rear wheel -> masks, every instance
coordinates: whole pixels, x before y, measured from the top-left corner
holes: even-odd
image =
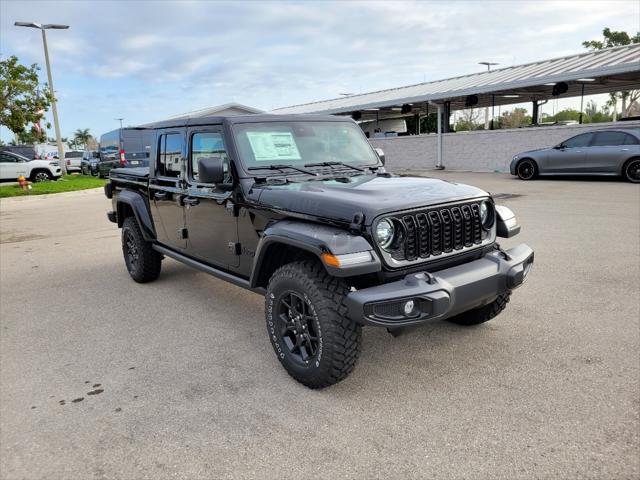
[[[518,176],[521,180],[530,180],[535,178],[538,173],[538,169],[536,163],[532,160],[528,159],[524,159],[518,163],[516,168],[516,172]]]
[[[157,279],[161,270],[162,255],[153,249],[150,242],[145,241],[135,217],[128,217],[123,221],[122,232],[122,245],[123,253],[128,272],[134,280],[139,283],[146,283]]]
[[[466,326],[477,325],[489,321],[502,312],[505,308],[510,299],[511,292],[509,291],[500,295],[492,302],[484,306],[471,310],[465,312],[449,319],[450,322]]]
[[[278,269],[270,279],[266,295],[265,310],[268,333],[273,347],[279,360],[288,373],[299,382],[312,389],[327,387],[344,379],[354,368],[360,353],[362,340],[361,326],[346,317],[346,308],[342,302],[350,290],[343,281],[328,274],[320,263],[312,261],[305,261],[288,264]]]
[[[623,168],[623,175],[626,180],[633,183],[640,183],[640,158],[633,158],[628,161]]]

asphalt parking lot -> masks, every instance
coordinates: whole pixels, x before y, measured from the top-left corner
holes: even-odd
[[[0,201],[0,475],[1,479],[140,478],[599,478],[639,478],[640,469],[640,186],[613,180],[542,180],[524,183],[506,175],[438,172],[433,175],[480,186],[503,198],[498,201],[514,209],[523,227],[521,235],[502,243],[508,247],[524,241],[536,250],[536,263],[530,280],[514,294],[506,312],[485,325],[467,328],[440,321],[394,338],[381,329],[364,329],[364,351],[355,372],[342,383],[322,391],[311,391],[292,380],[279,365],[266,334],[262,298],[167,259],[157,283],[136,285],[124,269],[117,228],[104,217],[111,204],[99,190]]]

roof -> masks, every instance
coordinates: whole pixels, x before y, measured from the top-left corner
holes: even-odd
[[[219,125],[223,123],[234,124],[249,123],[272,122],[305,121],[317,121],[332,122],[349,121],[353,120],[342,117],[337,117],[332,115],[304,114],[287,115],[267,114],[256,114],[254,115],[234,115],[222,116],[218,115],[214,116],[186,118],[176,118],[147,124],[142,127],[145,129],[152,129],[206,125]]]
[[[264,113],[263,110],[258,109],[237,103],[233,102],[226,104],[205,108],[169,117],[169,119],[180,118],[187,118],[202,117],[218,115],[230,115],[253,114]]]
[[[572,82],[563,97],[580,95],[583,84],[586,94],[603,93],[640,87],[640,44],[628,45],[556,58],[429,82],[297,105],[275,109],[272,113],[349,113],[355,111],[408,103],[433,102],[440,103],[452,99],[452,109],[464,108],[464,98],[469,95],[479,95],[479,106],[484,106],[519,103],[535,99],[551,98],[552,84],[559,82]],[[577,82],[582,78],[596,79],[594,82]],[[508,98],[499,95],[506,93],[520,96]]]

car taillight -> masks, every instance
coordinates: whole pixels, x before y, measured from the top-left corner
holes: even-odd
[[[68,159],[66,162],[67,165],[70,165],[71,163],[70,159],[69,161]]]
[[[119,153],[120,155],[119,164],[124,167],[126,164],[125,154],[125,150],[121,149]]]

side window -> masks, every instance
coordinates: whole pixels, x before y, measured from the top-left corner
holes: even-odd
[[[3,163],[16,163],[16,159],[13,156],[5,154],[0,154],[0,162]]]
[[[634,136],[629,134],[625,134],[625,139],[624,144],[627,145],[636,145],[640,143],[640,141],[635,137]]]
[[[183,150],[183,145],[184,143],[182,134],[164,134],[160,136],[159,145],[159,156],[158,169],[157,171],[160,176],[171,177],[180,177],[184,165]]]
[[[612,146],[623,145],[625,140],[625,133],[621,132],[613,131],[608,131],[604,132],[597,132],[595,138],[593,146]]]
[[[222,134],[221,132],[201,132],[192,134],[191,145],[191,158],[192,176],[195,181],[198,181],[198,162],[201,158],[214,157],[220,157],[223,161],[226,177],[225,181],[229,181],[229,164]]]
[[[592,137],[592,133],[586,133],[584,134],[578,135],[567,140],[562,144],[567,148],[573,148],[584,147],[588,146],[590,142]]]

